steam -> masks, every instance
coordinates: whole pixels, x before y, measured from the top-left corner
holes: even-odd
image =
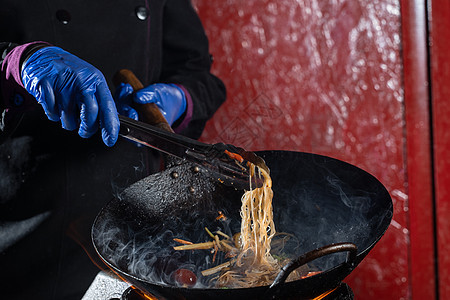
[[[201,218],[186,219],[182,218],[171,218],[160,224],[146,226],[138,232],[131,227],[124,223],[119,225],[106,217],[104,222],[94,227],[95,243],[104,257],[109,263],[131,275],[156,284],[167,285],[177,285],[172,275],[177,270],[181,268],[191,270],[196,274],[198,279],[195,288],[204,288],[210,286],[209,278],[203,277],[200,272],[224,261],[224,256],[218,256],[213,266],[211,250],[179,251],[172,250],[174,246],[181,245],[172,239],[179,238],[198,243],[211,240],[204,229],[205,225],[205,220]],[[209,224],[208,228],[214,231],[220,230],[231,235],[230,220],[218,221]],[[177,231],[169,229],[159,233],[158,228],[179,228]],[[238,220],[233,220],[238,224]]]
[[[177,270],[182,268],[190,270],[197,275],[197,284],[192,288],[211,288],[214,284],[209,277],[202,276],[201,271],[230,260],[221,253],[216,257],[216,262],[212,262],[213,255],[210,250],[176,251],[172,247],[181,245],[172,239],[177,238],[199,243],[211,240],[204,228],[206,227],[213,232],[219,230],[231,236],[240,231],[239,197],[243,194],[221,189],[223,185],[213,186],[209,185],[206,175],[204,181],[201,173],[195,173],[196,179],[188,182],[192,176],[180,176],[175,179],[171,177],[171,170],[167,170],[147,181],[145,180],[127,190],[127,201],[118,199],[115,207],[109,209],[109,213],[97,220],[93,233],[95,245],[105,260],[121,271],[150,283],[168,286],[177,286],[172,274]],[[348,242],[356,244],[359,254],[371,247],[385,230],[386,219],[392,217],[389,203],[381,190],[382,186],[377,181],[361,170],[349,168],[344,164],[345,170],[354,172],[354,177],[340,173],[341,163],[332,162],[330,169],[319,161],[302,159],[304,165],[300,167],[288,157],[277,157],[282,162],[272,169],[273,189],[274,195],[273,202],[274,222],[278,233],[286,233],[291,237],[287,243],[277,249],[278,253],[293,259],[305,253],[320,247],[336,243]],[[338,253],[314,261],[308,264],[309,271],[325,271],[337,266],[345,261],[347,253]],[[227,220],[216,220],[219,210],[225,214]],[[188,192],[184,195],[175,194],[187,189],[192,186],[195,193]],[[113,214],[127,209],[131,211],[117,215],[130,217],[123,219]],[[270,161],[266,160],[270,166],[275,166]],[[186,180],[183,186],[181,180]]]

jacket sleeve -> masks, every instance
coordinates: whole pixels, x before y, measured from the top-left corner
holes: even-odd
[[[18,45],[14,43],[4,42],[0,42],[0,131],[4,131],[5,125],[4,119],[6,106],[8,106],[7,101],[10,102],[10,97],[11,91],[9,90],[13,88],[6,83],[6,78],[9,77],[6,72],[7,66],[6,59],[8,55],[12,50],[18,46]]]
[[[163,60],[161,81],[178,84],[187,91],[186,95],[188,106],[185,115],[173,125],[176,132],[183,134],[192,138],[199,138],[206,123],[226,99],[226,90],[222,81],[210,72],[212,61],[212,57],[209,52],[209,43],[201,22],[190,0],[167,0],[163,17]]]
[[[24,88],[20,77],[21,65],[25,58],[39,48],[48,45],[46,42],[33,42],[21,45],[8,42],[0,42],[0,141],[7,137],[20,121],[24,113],[40,108],[37,102]]]

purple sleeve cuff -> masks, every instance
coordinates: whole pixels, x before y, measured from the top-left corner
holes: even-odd
[[[192,99],[189,93],[186,88],[181,85],[177,84],[176,84],[178,87],[182,89],[185,95],[187,108],[186,109],[186,113],[182,121],[177,127],[173,128],[176,134],[177,133],[181,133],[188,125],[192,118],[193,110],[193,104]]]
[[[24,88],[21,77],[21,66],[23,55],[26,55],[27,51],[30,47],[34,47],[38,44],[49,44],[47,43],[39,41],[17,46],[7,54],[1,66],[0,78],[0,82],[2,97],[0,97],[3,101],[0,106],[3,108],[3,117],[2,124],[7,123],[9,119],[14,119],[16,115],[32,109],[36,106],[37,102]],[[21,100],[18,103],[17,99]]]
[[[14,83],[20,85],[18,86],[24,87],[21,78],[21,60],[22,56],[27,49],[37,44],[48,44],[40,41],[36,41],[15,47],[12,51],[9,52],[5,58],[1,67],[2,77],[2,81],[6,80],[7,82],[14,81]]]

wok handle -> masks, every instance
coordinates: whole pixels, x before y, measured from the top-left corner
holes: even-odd
[[[296,259],[291,261],[283,267],[269,288],[274,291],[278,289],[285,281],[291,272],[300,267],[318,258],[331,254],[341,252],[348,251],[347,260],[347,264],[353,265],[355,261],[357,254],[357,246],[352,243],[338,243],[332,244],[310,251],[300,256]]]
[[[173,132],[173,130],[155,103],[140,104],[134,103],[133,106],[138,112],[141,121],[167,131]],[[131,70],[125,69],[121,69],[114,75],[113,80],[114,85],[117,86],[121,83],[126,83],[130,84],[135,91],[142,89],[144,86]]]

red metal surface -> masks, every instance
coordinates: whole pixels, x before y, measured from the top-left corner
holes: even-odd
[[[410,271],[412,299],[436,299],[435,278],[433,213],[431,153],[430,106],[428,72],[428,60],[426,15],[425,2],[416,0],[403,0],[402,5],[404,81],[406,127],[407,163],[408,180],[410,235]]]
[[[224,141],[253,150],[272,149],[312,152],[335,157],[361,167],[376,176],[390,191],[394,203],[394,217],[390,228],[376,247],[347,280],[358,299],[410,299],[409,243],[410,239],[408,216],[409,205],[405,166],[405,124],[401,48],[400,2],[392,0],[350,1],[284,0],[278,1],[234,0],[220,1],[194,0],[194,4],[197,8],[211,42],[211,50],[215,60],[213,72],[223,79],[228,88],[228,100],[208,124],[202,139],[209,142]]]
[[[449,117],[450,113],[450,33],[450,2],[445,0],[433,0],[429,1],[430,5],[429,18],[430,16],[430,43],[432,90],[433,132],[434,166],[437,227],[438,260],[439,280],[439,293],[440,299],[450,299],[450,293],[450,187],[450,163],[448,151],[450,147],[450,121]]]

